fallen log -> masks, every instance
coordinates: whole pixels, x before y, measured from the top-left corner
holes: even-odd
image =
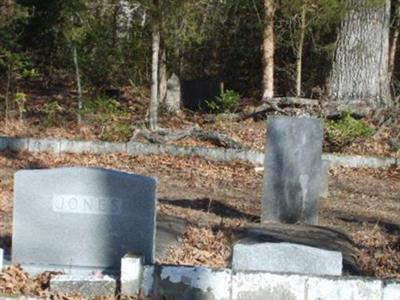
[[[304,98],[288,97],[276,97],[278,98],[267,99],[263,99],[261,105],[257,107],[250,113],[244,113],[240,114],[239,120],[245,120],[251,118],[255,118],[265,116],[267,112],[273,111],[278,112],[283,115],[289,115],[289,113],[283,109],[289,107],[313,107],[321,105],[318,100]]]
[[[391,233],[400,232],[400,224],[387,219],[383,219],[375,216],[371,216],[351,215],[339,214],[335,216],[337,217],[337,218],[346,222],[358,223],[361,224],[365,223],[369,224],[373,224],[385,229],[388,233]]]
[[[132,141],[141,137],[145,138],[148,141],[152,143],[165,144],[165,143],[177,141],[189,136],[192,134],[196,127],[192,127],[180,130],[160,129],[156,131],[152,131],[147,129],[136,130],[131,138],[131,142]]]
[[[266,99],[262,99],[262,104],[254,108],[250,111],[237,113],[226,113],[215,115],[208,115],[205,120],[210,123],[214,123],[218,120],[224,120],[238,122],[252,118],[257,119],[264,118],[268,112],[277,112],[284,115],[289,115],[288,111],[283,110],[289,107],[313,107],[320,106],[320,101],[313,99],[290,97],[276,97],[278,98]]]
[[[282,110],[276,107],[275,105],[273,106],[269,103],[265,103],[255,108],[252,112],[248,113],[241,113],[239,117],[239,121],[243,121],[248,119],[253,118],[265,117],[267,112],[274,111],[283,112],[286,116],[286,113]]]
[[[164,144],[177,141],[183,139],[187,137],[192,137],[204,141],[208,141],[217,146],[226,148],[235,149],[244,149],[243,145],[235,141],[226,135],[220,133],[214,132],[208,132],[200,130],[198,126],[194,126],[192,127],[180,130],[160,129],[156,131],[151,131],[147,129],[137,130],[132,137],[131,141],[138,139],[140,137],[144,138],[151,143]]]
[[[319,100],[305,98],[287,97],[279,97],[271,99],[273,103],[274,102],[280,107],[295,106],[299,107],[304,106],[319,106],[320,104]]]
[[[327,227],[299,224],[292,225],[275,223],[266,223],[264,224],[250,225],[240,229],[234,234],[234,240],[247,243],[278,242],[285,242],[299,244],[329,250],[342,252],[343,258],[343,266],[346,273],[353,275],[362,275],[361,270],[356,261],[357,249],[352,239],[345,233],[339,230]]]
[[[235,141],[227,136],[226,135],[215,132],[205,132],[197,129],[192,132],[192,136],[201,140],[205,141],[209,141],[213,143],[215,145],[226,148],[235,149],[243,149],[243,146],[239,143]]]

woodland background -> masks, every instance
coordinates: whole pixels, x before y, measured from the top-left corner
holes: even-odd
[[[224,83],[225,89],[233,91],[243,100],[250,99],[257,103],[267,99],[293,96],[348,103],[362,102],[375,108],[391,108],[399,104],[400,83],[399,56],[397,49],[399,25],[399,0],[290,0],[185,0],[100,0],[96,1],[76,0],[0,0],[0,112],[3,119],[29,115],[32,88],[46,90],[69,91],[69,113],[80,123],[83,110],[93,104],[98,108],[98,99],[109,97],[110,90],[117,91],[118,97],[128,88],[140,99],[151,99],[145,125],[153,129],[158,128],[158,119],[165,97],[167,80],[174,72],[182,80],[205,78],[216,78]],[[50,118],[67,108],[57,99],[48,99],[37,109]]]

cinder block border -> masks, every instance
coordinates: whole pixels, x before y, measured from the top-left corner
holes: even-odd
[[[387,281],[383,283],[383,300],[400,300],[400,281]]]
[[[133,142],[121,143],[59,139],[46,139],[10,137],[0,136],[0,151],[10,150],[20,152],[24,151],[37,152],[66,153],[91,153],[96,154],[119,153],[126,153],[130,155],[139,155],[166,154],[180,156],[189,156],[196,155],[204,157],[211,160],[220,161],[227,161],[240,160],[247,161],[255,165],[263,165],[264,161],[264,153],[258,151],[248,150],[241,150],[218,148],[190,147],[184,147],[172,145],[148,144]],[[332,166],[338,166],[356,168],[384,168],[392,166],[400,166],[400,159],[395,158],[375,157],[370,156],[348,155],[324,154],[322,158],[330,161]]]
[[[345,299],[354,300],[386,300],[382,298],[382,288],[383,284],[382,281],[364,278],[347,277],[339,278],[309,277],[311,278],[307,278],[306,284],[307,296],[304,300],[320,300],[318,299],[335,300]]]
[[[52,292],[66,294],[78,294],[82,296],[87,298],[91,298],[103,296],[114,296],[116,292],[117,284],[117,280],[109,276],[101,276],[99,277],[95,275],[88,276],[66,275],[57,275],[51,278],[50,285],[50,291]]]
[[[229,269],[213,269],[204,267],[186,266],[179,266],[159,265],[154,268],[154,279],[152,296],[156,299],[190,299],[231,300],[232,271]],[[182,298],[179,297],[180,294]]]
[[[144,261],[139,257],[126,256],[121,274],[121,290],[130,296],[141,295],[148,299],[177,299],[232,300],[256,300],[260,299],[279,300],[285,299],[300,300],[400,300],[400,280],[380,280],[372,278],[347,276],[314,276],[294,274],[245,271],[239,271],[235,272],[230,269],[216,269],[204,267],[192,266],[164,265],[146,265],[138,266]],[[79,293],[83,296],[89,297],[100,296],[113,296],[117,290],[116,279],[107,276],[99,278],[93,275],[85,276],[76,276],[60,275],[53,278],[50,283],[51,291],[63,293]],[[0,300],[19,299],[23,300],[36,299],[24,296],[14,296],[0,295]]]
[[[296,275],[282,275],[260,272],[234,272],[232,279],[232,300],[264,299],[279,300],[277,299],[305,300],[306,290],[306,281],[307,277]]]

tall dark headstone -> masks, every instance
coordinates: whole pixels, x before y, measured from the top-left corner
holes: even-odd
[[[319,201],[321,189],[321,162],[323,135],[323,126],[321,120],[306,118],[293,118],[292,117],[269,117],[267,125],[267,140],[265,161],[264,165],[265,167],[262,210],[262,221],[275,221],[285,223],[292,223],[301,222],[311,224],[317,224],[319,212]]]
[[[122,256],[129,252],[143,255],[146,263],[154,263],[155,236],[156,179],[111,170],[77,167],[46,170],[22,170],[15,174],[13,226],[12,263],[23,265],[31,273],[49,270],[59,270],[69,273],[98,270],[119,271]]]
[[[221,84],[220,80],[208,78],[204,79],[186,80],[182,81],[182,98],[183,104],[185,108],[194,111],[207,111],[208,107],[206,101],[212,101],[221,94]]]

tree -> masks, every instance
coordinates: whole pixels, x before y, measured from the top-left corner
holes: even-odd
[[[301,88],[302,82],[302,71],[303,57],[304,43],[306,31],[307,21],[306,19],[307,15],[307,6],[308,4],[306,0],[304,0],[302,4],[301,10],[300,27],[300,37],[298,45],[296,61],[296,96],[300,98],[302,90]]]
[[[154,24],[153,27],[152,50],[152,56],[151,79],[151,95],[149,111],[149,127],[152,131],[158,129],[158,119],[160,99],[159,98],[159,66],[160,44],[160,33],[159,29],[158,24]]]
[[[352,109],[357,109],[355,104],[360,101],[370,107],[389,107],[393,104],[390,93],[388,62],[389,60],[389,40],[390,18],[390,0],[351,0],[348,4],[347,12],[342,22],[337,43],[337,47],[332,69],[329,85],[329,94],[332,99],[344,104],[349,105]]]
[[[399,38],[400,24],[400,1],[398,0],[393,3],[394,9],[393,8],[394,13],[392,25],[393,31],[390,48],[389,67],[389,78],[392,82],[393,78],[393,75],[395,68],[396,55],[397,51],[397,46]]]
[[[168,105],[165,101],[167,89],[168,65],[168,58],[175,56],[175,63],[177,57],[183,52],[183,48],[194,41],[199,41],[204,33],[198,32],[206,20],[203,13],[204,9],[208,7],[211,0],[196,1],[158,0],[153,0],[151,4],[148,6],[152,17],[150,24],[152,31],[152,56],[151,79],[151,96],[149,114],[149,128],[155,131],[158,127],[158,117],[160,104]],[[170,111],[176,111],[176,107],[165,107]]]
[[[274,34],[274,15],[275,13],[274,0],[263,0],[264,6],[264,30],[262,47],[263,49],[262,64],[263,62],[263,73],[262,84],[263,94],[262,99],[269,99],[273,98],[274,94],[274,53],[275,49]]]

